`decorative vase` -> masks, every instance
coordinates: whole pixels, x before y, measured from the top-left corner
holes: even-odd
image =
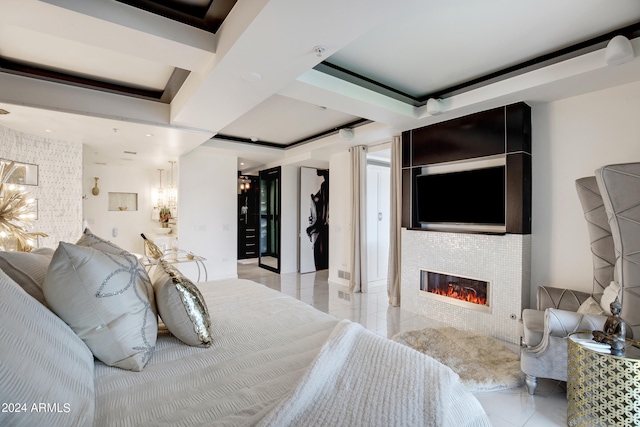
[[[163,257],[163,252],[154,242],[149,239],[143,234],[141,234],[141,236],[144,240],[144,244],[147,252],[151,258],[155,259],[159,259]]]

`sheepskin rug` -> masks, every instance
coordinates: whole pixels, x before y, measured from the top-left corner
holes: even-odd
[[[472,391],[493,391],[518,387],[522,384],[523,375],[520,369],[519,355],[500,342],[488,336],[473,332],[463,331],[450,327],[432,329],[430,328],[400,333],[394,336],[393,340],[415,349],[437,360],[446,365],[459,375],[462,382]]]

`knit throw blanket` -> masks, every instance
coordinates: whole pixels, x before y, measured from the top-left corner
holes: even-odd
[[[336,327],[305,375],[289,396],[274,406],[257,424],[261,426],[483,426],[491,425],[479,403],[460,382],[457,374],[437,361],[414,350],[377,335],[350,321],[342,321]]]

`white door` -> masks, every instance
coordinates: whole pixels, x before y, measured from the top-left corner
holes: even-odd
[[[373,285],[386,283],[388,268],[389,238],[390,226],[389,220],[390,210],[390,167],[370,164],[367,167],[367,250],[368,272],[368,282]]]

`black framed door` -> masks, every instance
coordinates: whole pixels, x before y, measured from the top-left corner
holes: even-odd
[[[281,188],[281,168],[277,167],[268,170],[260,171],[260,239],[259,266],[266,269],[279,273],[280,271],[280,222],[281,200],[280,196]]]

